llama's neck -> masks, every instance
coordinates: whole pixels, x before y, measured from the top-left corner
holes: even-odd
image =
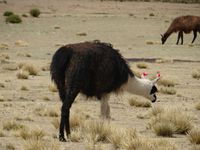
[[[146,79],[141,79],[135,76],[133,77],[129,77],[127,84],[125,86],[124,90],[132,94],[138,95],[146,97],[148,96],[152,87],[152,82],[150,80]]]

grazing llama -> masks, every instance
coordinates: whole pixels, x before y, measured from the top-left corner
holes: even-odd
[[[187,15],[189,16],[183,16],[175,18],[172,22],[168,29],[164,34],[165,35],[161,35],[161,40],[163,45],[164,44],[169,36],[173,33],[176,32],[178,32],[178,36],[176,44],[178,45],[179,41],[180,37],[181,39],[181,44],[183,44],[183,32],[187,34],[191,32],[192,30],[194,35],[192,42],[192,44],[195,40],[197,36],[197,32],[199,32],[200,34],[200,17],[198,16],[193,16]]]
[[[130,69],[123,57],[119,54],[118,50],[113,49],[112,44],[102,43],[98,41],[93,42],[88,42],[72,44],[67,45],[60,48],[56,51],[52,59],[50,70],[52,79],[57,86],[59,93],[60,98],[62,102],[60,127],[59,136],[59,141],[66,141],[64,135],[64,129],[66,130],[66,134],[69,135],[70,133],[69,119],[70,113],[70,108],[72,104],[78,93],[82,93],[88,97],[96,97],[101,103],[101,115],[105,118],[110,118],[110,108],[108,102],[108,97],[111,92],[117,92],[123,89],[133,94],[141,95],[154,102],[156,101],[156,95],[157,89],[155,84],[160,77],[158,76],[155,80],[151,81],[145,78],[140,78],[136,77]]]

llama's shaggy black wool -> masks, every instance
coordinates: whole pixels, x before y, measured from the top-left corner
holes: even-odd
[[[129,76],[134,76],[133,72],[130,69],[126,62],[117,50],[113,48],[111,44],[95,41],[93,42],[88,42],[72,44],[67,45],[60,48],[54,54],[50,68],[52,78],[55,82],[58,88],[60,95],[61,99],[65,97],[65,90],[68,88],[76,88],[82,93],[89,97],[95,96],[99,99],[106,94],[112,92],[116,92],[123,84],[127,82]]]

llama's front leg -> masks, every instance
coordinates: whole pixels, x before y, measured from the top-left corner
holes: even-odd
[[[180,34],[181,40],[181,45],[183,45],[183,34],[182,30]]]
[[[176,44],[178,45],[180,39],[182,34],[182,31],[179,31],[177,40]]]
[[[108,101],[109,100],[108,97],[104,97],[106,98],[102,98],[101,101],[101,117],[104,119],[110,119],[110,107]]]
[[[193,33],[194,37],[192,41],[192,44],[194,42],[197,36],[197,31],[195,30],[193,30]]]

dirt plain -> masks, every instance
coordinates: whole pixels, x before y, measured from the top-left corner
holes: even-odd
[[[129,63],[132,69],[141,73],[146,70],[150,76],[155,76],[156,72],[160,71],[162,78],[170,79],[178,83],[175,87],[177,93],[174,95],[169,95],[158,93],[158,101],[151,106],[173,107],[177,107],[192,117],[191,124],[198,127],[200,123],[200,111],[195,109],[195,105],[200,99],[200,80],[192,78],[192,73],[200,68],[200,38],[198,33],[195,43],[191,45],[193,34],[184,35],[184,45],[176,45],[177,34],[172,34],[167,41],[165,45],[161,45],[160,34],[165,32],[170,23],[175,17],[183,15],[200,15],[200,4],[185,4],[150,2],[124,2],[85,0],[28,0],[7,0],[7,4],[0,3],[0,54],[10,56],[6,59],[1,58],[0,65],[0,82],[2,86],[0,88],[0,131],[4,132],[5,136],[0,137],[0,149],[6,149],[6,144],[12,144],[16,149],[23,150],[25,141],[17,135],[19,131],[3,131],[3,123],[14,120],[30,128],[40,128],[46,132],[45,138],[59,141],[51,135],[58,135],[58,130],[52,124],[52,117],[44,116],[38,116],[35,112],[37,108],[46,109],[51,108],[59,111],[61,103],[58,98],[58,94],[50,91],[48,87],[51,83],[50,74],[47,68],[42,71],[42,68],[48,67],[55,50],[61,46],[70,43],[97,40],[112,43],[115,49],[119,49],[121,54],[126,58],[148,59],[151,58],[163,61],[149,62],[144,63],[148,65],[148,69],[140,69],[135,66],[140,62],[129,61]],[[145,108],[131,107],[128,103],[128,99],[133,96],[125,93],[119,96],[113,95],[110,100],[111,110],[111,123],[124,128],[133,127],[142,136],[150,138],[159,139],[163,138],[174,144],[178,150],[188,150],[192,149],[194,145],[189,142],[187,135],[175,135],[170,138],[159,137],[148,127],[149,118],[142,119],[137,116],[147,114],[151,108]],[[75,113],[84,114],[88,114],[94,120],[99,118],[99,102],[95,101],[85,101],[85,96],[79,95],[71,110]],[[19,63],[30,63],[40,69],[38,76],[29,76],[29,80],[24,80],[18,79],[16,75],[19,71],[18,66]],[[28,17],[22,17],[23,22],[19,24],[6,24],[3,13],[8,10],[20,15],[27,13]],[[69,142],[65,143],[58,143],[61,149],[70,150],[85,149],[84,142]],[[29,9],[38,7],[42,12],[38,19],[29,16]],[[108,144],[104,144],[104,149],[114,149]],[[28,91],[21,90],[21,86],[26,86]],[[27,117],[32,119],[30,120],[22,119]],[[48,97],[48,101],[44,100],[44,97]]]

